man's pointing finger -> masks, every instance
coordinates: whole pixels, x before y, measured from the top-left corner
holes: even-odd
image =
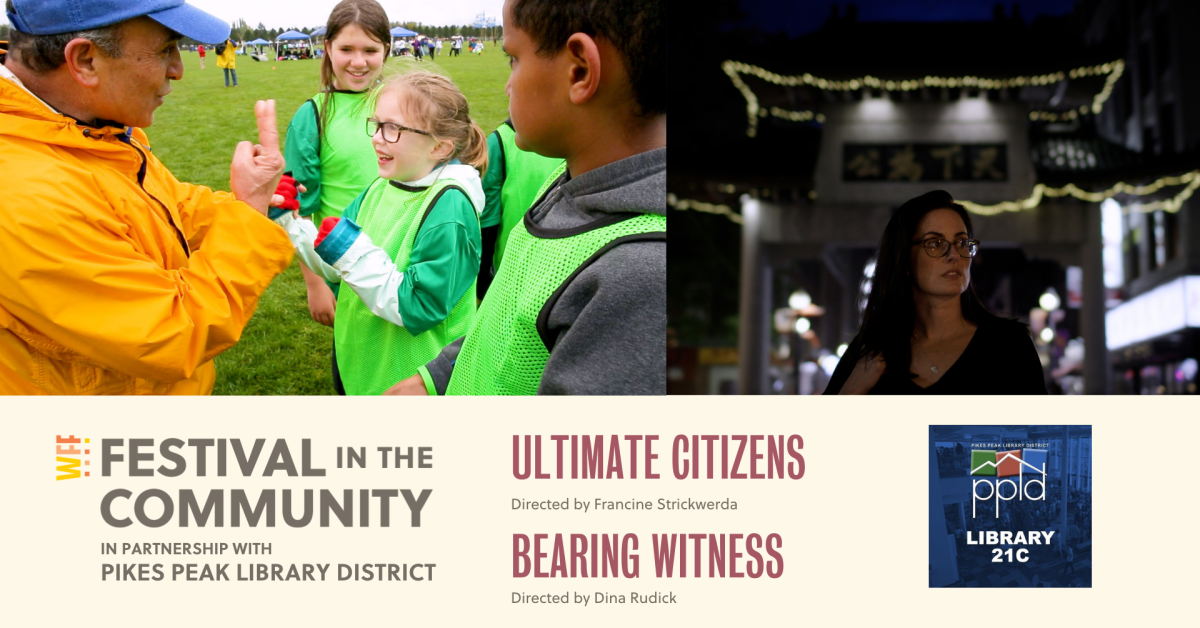
[[[275,100],[256,101],[255,112],[259,135],[259,144],[268,152],[279,152],[279,145],[276,121]]]

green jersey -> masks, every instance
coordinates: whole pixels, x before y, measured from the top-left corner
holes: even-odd
[[[366,133],[366,120],[371,114],[368,108],[368,92],[333,91],[319,94],[305,102],[297,111],[288,127],[285,150],[286,165],[296,180],[308,189],[300,195],[300,215],[310,217],[319,226],[324,218],[341,216],[344,209],[369,185],[378,178],[378,165],[370,137]]]
[[[474,278],[478,265],[480,245],[478,219],[463,187],[453,179],[442,179],[425,188],[409,188],[397,182],[380,180],[370,186],[346,210],[342,219],[356,222],[375,245],[387,252],[404,278],[399,288],[398,305],[404,324],[403,328],[375,315],[353,290],[339,290],[334,332],[338,367],[347,395],[376,395],[408,376],[439,353],[444,346],[465,334],[476,311]]]
[[[579,229],[565,230],[544,230],[533,225],[527,217],[514,228],[508,242],[507,262],[501,267],[459,354],[446,391],[446,395],[536,395],[554,340],[546,326],[546,320],[563,288],[579,273],[613,247],[630,241],[665,240],[666,216],[650,214],[614,214]]]
[[[565,161],[557,158],[549,158],[519,149],[515,143],[515,132],[510,121],[506,121],[488,137],[489,167],[483,181],[486,203],[481,219],[481,227],[500,226],[493,258],[493,268],[499,269],[510,233],[538,197],[545,184],[557,178],[565,168]]]

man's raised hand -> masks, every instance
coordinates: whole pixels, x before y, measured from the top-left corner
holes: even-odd
[[[279,145],[276,121],[275,100],[266,100],[255,103],[255,112],[259,135],[259,143],[253,145],[247,141],[240,142],[237,146],[231,164],[230,187],[235,196],[265,215],[270,204],[284,170],[285,164]]]

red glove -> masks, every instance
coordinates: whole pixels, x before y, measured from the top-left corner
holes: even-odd
[[[319,229],[318,234],[314,242],[314,247],[320,245],[324,239],[335,227],[340,219],[340,217],[334,217],[330,216],[325,218],[322,222]]]
[[[290,174],[285,173],[282,177],[275,193],[276,194],[284,197],[284,202],[278,206],[281,209],[295,211],[299,209],[298,192],[296,181]]]

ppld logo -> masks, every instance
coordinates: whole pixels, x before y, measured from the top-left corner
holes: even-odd
[[[995,506],[995,516],[1000,517],[1000,501],[1022,500],[1045,501],[1046,464],[1048,456],[1046,450],[1030,449],[1018,449],[999,452],[991,450],[971,450],[971,476],[984,478],[972,482],[972,517],[975,518],[975,506],[978,501],[994,500]],[[985,496],[979,495],[978,488],[981,484],[989,488],[989,494]],[[1035,484],[1040,488],[1037,496],[1031,495],[1029,488]],[[1009,488],[1008,497],[1005,496],[1005,485]],[[1015,482],[1011,479],[999,478],[1016,478]],[[1028,481],[1023,479],[1029,475]]]
[[[90,455],[90,448],[79,449],[75,446],[81,443],[81,439],[71,435],[64,437],[57,434],[56,441],[56,460],[58,464],[56,480],[78,479],[81,475],[80,464],[86,467],[90,466],[90,461],[85,457]],[[82,438],[82,444],[90,444],[90,439]],[[83,471],[82,475],[90,478],[90,471]]]

